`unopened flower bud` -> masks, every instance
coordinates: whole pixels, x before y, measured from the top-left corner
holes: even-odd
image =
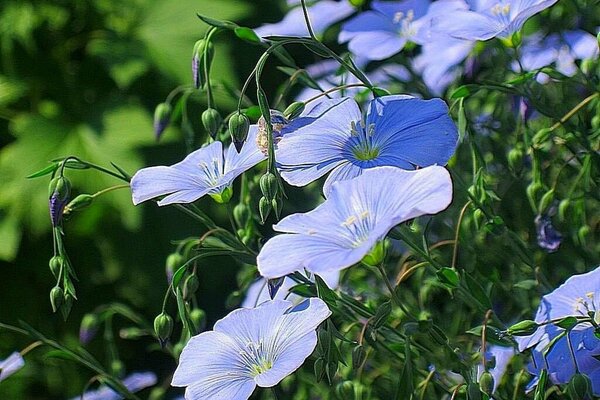
[[[50,299],[53,312],[57,312],[58,308],[59,310],[62,305],[64,300],[64,291],[59,286],[55,286],[50,292]]]
[[[259,201],[259,212],[261,220],[261,223],[264,224],[270,213],[272,206],[270,201],[265,197],[261,197]]]
[[[245,141],[248,135],[250,123],[248,118],[244,113],[237,112],[230,117],[228,125],[229,131],[234,145],[238,153],[240,152]]]
[[[73,297],[69,292],[65,293],[62,306],[60,308],[63,319],[66,321],[69,315],[73,305],[74,299]]]
[[[205,56],[207,59],[206,65],[209,66],[212,61],[214,53],[214,48],[211,42],[208,42],[204,39],[199,39],[195,44],[193,49],[192,64],[192,71],[194,86],[197,89],[205,85],[204,76],[204,66],[203,64]]]
[[[479,380],[479,385],[481,392],[489,396],[491,396],[493,392],[494,386],[494,379],[490,372],[486,371],[484,371],[480,377]]]
[[[284,111],[284,116],[289,120],[293,119],[297,117],[304,111],[305,107],[305,103],[297,101],[290,104]]]
[[[49,207],[52,224],[55,228],[59,224],[62,217],[63,211],[69,199],[71,186],[69,180],[62,175],[51,180],[49,187]]]
[[[512,170],[517,172],[521,170],[523,162],[523,151],[519,148],[514,148],[509,151],[508,156],[508,162],[509,166]]]
[[[352,351],[352,369],[357,370],[361,367],[365,360],[367,355],[363,345],[357,345]]]
[[[239,203],[234,207],[233,212],[234,219],[236,223],[239,227],[245,227],[250,218],[250,212],[249,207],[242,203]]]
[[[281,219],[280,218],[281,212],[283,208],[283,201],[277,199],[277,198],[273,198],[271,202],[273,210],[275,211],[275,215],[277,220]]]
[[[96,314],[89,313],[84,315],[80,324],[79,339],[82,344],[86,344],[90,342],[95,336],[97,332],[99,325],[99,320]]]
[[[49,262],[49,267],[51,271],[55,278],[58,278],[63,267],[65,261],[63,257],[59,255],[56,255],[51,258]]]
[[[552,133],[552,129],[550,128],[544,128],[542,129],[541,129],[533,136],[532,141],[533,147],[538,148],[540,147],[550,139]]]
[[[534,333],[538,329],[538,325],[535,321],[529,320],[525,320],[515,324],[511,326],[507,329],[507,333],[514,336],[528,336]]]
[[[203,331],[206,326],[206,314],[204,310],[196,308],[191,311],[189,315],[190,319],[193,323],[196,329],[195,329],[198,333],[202,331]]]
[[[539,195],[539,193],[543,190],[543,186],[538,182],[532,182],[531,184],[527,186],[526,191],[526,192],[531,205],[532,203],[532,208],[535,208],[537,205],[537,199]]]
[[[550,189],[543,195],[541,199],[538,207],[538,211],[539,213],[543,213],[548,207],[554,199],[554,189]]]
[[[154,120],[153,122],[155,137],[158,140],[170,122],[172,111],[172,106],[168,103],[161,103],[156,106],[154,114]]]
[[[592,383],[589,377],[581,373],[577,373],[573,375],[566,388],[566,392],[572,400],[588,400],[592,398]]]
[[[184,257],[180,254],[176,252],[171,254],[166,258],[165,269],[167,277],[168,283],[170,283],[176,270],[182,266],[184,262]]]
[[[563,222],[566,221],[566,216],[571,203],[569,199],[564,199],[559,203],[558,210],[558,214],[559,220]]]
[[[217,110],[213,108],[208,108],[202,113],[201,118],[202,123],[205,129],[214,140],[222,124],[223,120],[221,116]]]
[[[583,225],[585,226],[580,227],[577,234],[577,237],[581,245],[585,246],[587,242],[587,236],[591,233],[591,228],[587,225]]]
[[[173,320],[171,316],[163,312],[156,317],[154,321],[154,325],[155,333],[162,347],[164,347],[166,343],[170,337],[173,329]]]
[[[261,177],[260,181],[260,185],[261,191],[264,197],[265,197],[269,200],[273,200],[278,192],[278,181],[276,176],[272,172],[267,172]]]
[[[183,288],[183,297],[186,301],[190,301],[193,297],[199,286],[199,280],[198,278],[194,273],[186,278]]]
[[[64,214],[72,213],[71,212],[83,209],[91,205],[94,199],[94,196],[87,194],[80,194],[71,201],[65,206]]]

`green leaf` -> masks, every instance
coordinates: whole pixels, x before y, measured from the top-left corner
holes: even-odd
[[[548,373],[546,369],[542,369],[539,375],[538,376],[538,381],[534,394],[534,400],[545,400],[546,398],[545,394],[548,377]]]
[[[464,85],[459,87],[451,94],[450,98],[453,99],[460,99],[468,96],[474,93],[478,90],[479,90],[479,86],[471,84],[467,84],[469,85]]]
[[[412,370],[412,366],[410,344],[407,340],[405,343],[405,357],[404,364],[401,371],[398,384],[394,398],[398,400],[412,400],[414,395],[414,386]]]
[[[314,275],[317,291],[318,297],[322,299],[328,306],[336,307],[337,300],[337,296],[335,292],[327,286],[327,285],[319,275]]]
[[[234,30],[235,35],[239,38],[249,42],[252,43],[260,43],[261,41],[260,37],[255,33],[255,31],[249,28],[245,27],[235,27]]]
[[[73,355],[69,353],[62,350],[51,350],[44,353],[44,357],[47,358],[52,358],[70,361],[78,361],[73,356]]]
[[[458,287],[460,280],[459,276],[455,269],[444,267],[438,270],[436,274],[439,280],[445,285],[450,288],[454,288]]]
[[[58,169],[59,165],[58,163],[51,163],[51,164],[42,169],[27,176],[26,178],[29,179],[35,178],[47,175],[52,173]]]
[[[214,27],[227,29],[232,30],[234,30],[239,27],[238,25],[232,22],[209,17],[201,14],[197,14],[197,17],[207,24]]]

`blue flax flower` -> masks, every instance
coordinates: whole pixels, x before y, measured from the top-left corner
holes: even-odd
[[[304,269],[319,275],[349,267],[361,261],[378,242],[382,240],[393,227],[400,223],[425,214],[434,214],[444,209],[450,204],[452,196],[452,184],[449,174],[443,167],[433,166],[413,171],[407,171],[392,167],[382,167],[366,170],[361,176],[351,180],[336,182],[332,185],[325,201],[311,212],[293,214],[281,220],[273,229],[284,233],[269,240],[260,251],[257,259],[258,269],[261,275],[267,278],[275,278]]]
[[[521,29],[527,19],[555,4],[559,0],[468,0],[472,10],[457,10],[449,14],[441,16],[435,19],[434,23],[436,30],[447,33],[454,37],[471,40],[488,40],[495,37],[507,38]]]
[[[186,400],[215,400],[219,399],[236,400],[247,400],[257,386],[264,387],[272,387],[299,368],[313,351],[317,343],[316,327],[332,314],[321,299],[311,298],[298,305],[288,301],[278,300],[267,301],[256,308],[242,308],[234,311],[216,323],[213,331],[204,332],[191,338],[182,351],[172,382],[172,386],[186,386]]]
[[[549,215],[538,215],[534,221],[536,228],[538,246],[550,253],[555,252],[561,244],[562,240],[562,235],[556,229],[552,224],[551,219]]]
[[[560,334],[565,334],[564,330],[552,324],[541,325],[533,335],[525,337],[515,337],[521,351],[532,348],[533,361],[529,366],[529,371],[536,376],[529,386],[533,388],[537,383],[537,377],[542,369],[547,369],[549,377],[554,384],[567,384],[577,370],[591,378],[593,391],[596,396],[600,395],[600,362],[597,358],[600,354],[600,340],[594,334],[594,328],[591,323],[587,322],[576,325],[571,331],[566,333],[569,337],[558,338]],[[600,267],[590,272],[570,277],[565,283],[548,295],[543,296],[534,320],[539,324],[552,320],[559,320],[568,316],[583,317],[591,316],[598,324],[600,320]],[[549,344],[556,339],[554,344],[549,350]]]
[[[497,345],[489,345],[487,348],[485,361],[492,364],[488,371],[494,379],[493,393],[495,392],[503,377],[507,370],[509,364],[515,353],[515,349],[512,347],[508,347]],[[477,375],[479,379],[484,371],[484,367],[480,364],[478,366]]]
[[[224,152],[222,142],[216,141],[191,153],[182,161],[171,166],[158,166],[141,169],[133,177],[131,181],[132,198],[135,205],[157,197],[167,195],[157,203],[161,206],[176,203],[191,203],[208,194],[214,197],[217,201],[224,198],[235,178],[254,166],[266,158],[256,144],[257,126],[252,126],[247,140],[238,154],[233,144]]]
[[[139,372],[131,374],[122,380],[123,385],[132,393],[140,391],[146,388],[154,386],[157,382],[157,376],[151,372]],[[85,392],[81,396],[77,396],[70,400],[120,400],[124,398],[108,386],[101,386],[99,389]]]
[[[19,352],[14,352],[6,359],[0,361],[0,382],[4,380],[22,368],[25,364],[24,360]]]
[[[308,11],[309,17],[313,30],[317,35],[322,33],[331,25],[351,15],[354,11],[354,7],[346,0],[339,1],[325,0],[321,0],[308,7]],[[277,23],[263,25],[255,29],[256,34],[261,37],[278,36],[309,36],[302,6],[298,5],[287,13],[283,20]]]
[[[358,105],[353,99],[345,98],[322,101],[303,116],[295,119],[282,130],[283,137],[278,144],[277,158],[283,179],[292,185],[303,186],[332,171],[324,185],[325,194],[333,182],[358,176],[367,169],[379,166],[393,166],[405,169],[412,169],[436,164],[445,165],[454,152],[458,137],[456,126],[449,116],[446,104],[441,99],[423,100],[402,94],[376,98],[370,102],[364,121]]]

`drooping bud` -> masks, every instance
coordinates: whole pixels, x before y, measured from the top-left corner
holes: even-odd
[[[62,175],[51,180],[49,187],[49,207],[52,225],[55,227],[60,223],[63,213],[63,211],[69,199],[71,186],[69,180]]]
[[[564,199],[559,203],[558,210],[558,214],[559,220],[563,222],[566,220],[566,216],[568,211],[571,204],[569,199]]]
[[[228,125],[229,131],[234,145],[238,153],[240,152],[245,141],[248,135],[250,123],[248,117],[244,114],[240,112],[237,112],[230,117]]]
[[[90,342],[95,336],[97,332],[99,325],[99,320],[96,314],[89,313],[84,315],[80,324],[79,339],[82,344],[86,344]]]
[[[285,109],[283,114],[285,118],[289,120],[293,119],[297,117],[304,111],[305,107],[305,103],[297,101],[292,103]]]
[[[543,195],[541,199],[539,204],[538,211],[540,213],[544,213],[544,212],[548,207],[554,199],[554,189],[550,189]]]
[[[211,42],[208,42],[204,39],[199,39],[195,44],[193,49],[192,64],[192,71],[194,86],[197,89],[203,87],[205,83],[204,78],[204,58],[207,57],[206,62],[207,66],[210,66],[214,53],[214,48]]]
[[[87,194],[80,194],[65,206],[63,214],[66,215],[74,211],[77,211],[85,208],[92,204],[93,200],[94,200],[94,196]]]
[[[64,291],[58,286],[54,286],[50,292],[50,299],[53,312],[57,312],[58,309],[62,306],[64,299]]]
[[[279,200],[276,198],[274,198],[271,202],[273,210],[275,211],[275,215],[277,220],[281,219],[280,218],[281,212],[283,208],[283,201]]]
[[[242,203],[239,203],[234,207],[233,212],[234,219],[236,223],[239,227],[245,227],[247,223],[250,218],[250,211],[246,205]]]
[[[528,336],[534,333],[538,329],[538,325],[535,321],[529,320],[525,320],[517,323],[511,326],[507,329],[507,333],[514,336]]]
[[[49,267],[51,271],[55,278],[59,278],[57,277],[60,276],[60,272],[62,269],[64,265],[65,260],[62,256],[58,255],[56,255],[51,258],[49,262]]]
[[[196,308],[191,311],[189,315],[191,321],[193,322],[196,332],[200,333],[199,332],[203,331],[206,325],[206,314],[204,310]]]
[[[592,398],[592,383],[589,377],[581,373],[577,373],[573,375],[566,388],[566,392],[572,400],[588,400]]]
[[[154,114],[154,119],[153,123],[155,136],[156,140],[159,140],[162,134],[170,122],[172,111],[172,106],[168,103],[161,103],[156,106]]]
[[[269,200],[273,200],[278,192],[278,181],[276,176],[272,172],[267,172],[261,177],[260,181],[260,185],[261,191],[264,197],[265,197]]]
[[[217,110],[213,108],[208,108],[202,113],[201,118],[202,123],[205,129],[214,140],[222,124],[223,120],[221,116]]]
[[[486,371],[484,371],[480,377],[479,380],[479,385],[481,392],[489,396],[493,395],[494,383],[494,379],[490,372]]]
[[[166,257],[165,270],[167,277],[168,283],[170,284],[172,280],[174,274],[176,270],[182,266],[184,262],[184,259],[182,255],[178,253],[173,253]]]
[[[264,224],[270,213],[272,206],[270,201],[265,197],[261,197],[259,201],[259,212],[261,220],[261,223]]]
[[[198,278],[194,273],[186,278],[183,288],[183,297],[186,301],[190,301],[193,297],[199,286],[199,280]]]
[[[280,140],[281,141],[283,128],[289,123],[288,119],[278,110],[270,110],[270,116],[272,129],[273,143],[275,147]],[[267,123],[263,116],[258,121],[258,131],[256,139],[257,146],[263,154],[268,155],[269,143]]]
[[[163,312],[156,317],[154,321],[154,325],[155,333],[162,347],[164,347],[166,343],[170,337],[173,329],[173,320],[171,316]]]
[[[69,315],[73,305],[74,299],[73,297],[69,292],[65,293],[63,303],[61,307],[60,308],[63,319],[66,321]]]

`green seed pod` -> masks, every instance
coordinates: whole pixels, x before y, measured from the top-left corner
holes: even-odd
[[[230,134],[235,147],[238,153],[240,152],[243,145],[248,135],[250,123],[248,117],[244,114],[239,112],[234,114],[230,117],[228,125]]]
[[[71,311],[74,300],[73,296],[69,293],[67,291],[64,296],[63,303],[60,308],[63,319],[66,321]]]
[[[592,398],[592,383],[589,377],[580,373],[577,373],[573,375],[566,388],[566,392],[572,400],[588,400]]]
[[[196,308],[191,311],[189,315],[190,319],[193,323],[198,333],[204,330],[206,326],[206,314],[204,310]]]
[[[168,282],[170,283],[176,270],[180,268],[184,263],[184,258],[181,254],[177,253],[173,253],[166,257],[165,270],[167,277]]]
[[[265,197],[269,200],[273,200],[278,192],[278,181],[276,176],[272,172],[267,172],[261,177],[260,181],[260,185],[261,191],[264,197]]]
[[[494,379],[492,375],[488,371],[484,371],[479,379],[479,387],[481,391],[482,392],[487,395],[490,396],[492,395],[494,387]]]
[[[198,278],[194,273],[186,278],[183,288],[183,298],[187,301],[191,301],[193,297],[199,286],[199,280]]]
[[[532,143],[535,148],[539,148],[540,147],[550,139],[552,132],[551,128],[544,128],[540,130],[533,136],[532,141]]]
[[[94,196],[87,194],[80,194],[65,206],[64,213],[65,214],[83,209],[91,205],[94,199]]]
[[[534,333],[538,329],[538,325],[535,321],[529,320],[525,320],[515,324],[511,326],[507,329],[507,333],[514,336],[528,336]]]
[[[551,189],[545,193],[542,197],[539,204],[538,209],[538,213],[544,213],[545,210],[549,207],[551,203],[554,199],[554,195],[555,195],[554,189]]]
[[[304,111],[305,107],[305,103],[297,101],[290,104],[285,110],[283,114],[284,114],[285,118],[290,119],[292,119],[297,117]]]
[[[486,219],[485,214],[480,208],[476,208],[473,213],[473,217],[475,224],[475,226],[479,229],[480,226],[484,223]]]
[[[158,140],[170,122],[172,113],[172,106],[168,103],[159,103],[156,107],[154,113],[153,127],[154,127],[155,138]]]
[[[221,116],[217,110],[213,108],[208,108],[202,113],[201,118],[202,123],[205,129],[214,140],[222,124],[223,120]]]
[[[264,224],[269,215],[271,211],[272,205],[270,201],[265,197],[261,197],[259,201],[259,212],[261,220],[261,223]]]
[[[538,203],[537,199],[539,195],[539,194],[543,189],[543,187],[541,183],[537,182],[533,182],[526,188],[526,192],[529,200],[532,207],[537,212],[535,209]]]
[[[64,266],[65,259],[61,256],[60,255],[56,255],[51,258],[49,262],[49,267],[51,271],[55,278],[59,278],[57,277],[60,276],[60,272]]]
[[[206,83],[204,73],[205,69],[204,60],[206,56],[206,66],[210,67],[210,65],[214,56],[214,47],[212,42],[208,42],[204,39],[200,39],[195,44],[193,48],[192,63],[192,72],[194,85],[196,89],[203,87]]]
[[[367,355],[363,345],[357,345],[352,351],[352,367],[354,370],[358,370],[362,365],[366,359]]]
[[[50,294],[50,299],[53,312],[57,312],[57,311],[62,305],[64,301],[64,293],[63,289],[58,286],[56,286],[51,289]]]
[[[164,347],[166,343],[170,337],[173,329],[173,320],[171,316],[163,312],[156,317],[154,321],[154,325],[155,333],[162,347]]]
[[[242,299],[242,293],[239,291],[233,291],[227,298],[225,302],[225,306],[230,309],[236,308],[240,303]]]
[[[591,233],[591,228],[587,225],[583,225],[585,226],[580,227],[577,234],[578,239],[581,245],[584,246],[587,244],[587,236]]]
[[[276,198],[274,198],[271,202],[273,210],[275,211],[275,215],[277,220],[281,219],[280,218],[281,212],[283,208],[283,201],[279,200]]]
[[[523,165],[523,151],[519,148],[514,148],[509,151],[509,152],[507,157],[509,166],[513,171],[517,171],[517,172],[521,170]]]
[[[249,207],[242,203],[239,203],[234,207],[233,212],[234,219],[238,227],[245,227],[250,218],[251,217]]]
[[[558,216],[560,221],[562,222],[566,221],[566,216],[570,206],[570,200],[568,199],[564,199],[559,203],[558,212]]]

